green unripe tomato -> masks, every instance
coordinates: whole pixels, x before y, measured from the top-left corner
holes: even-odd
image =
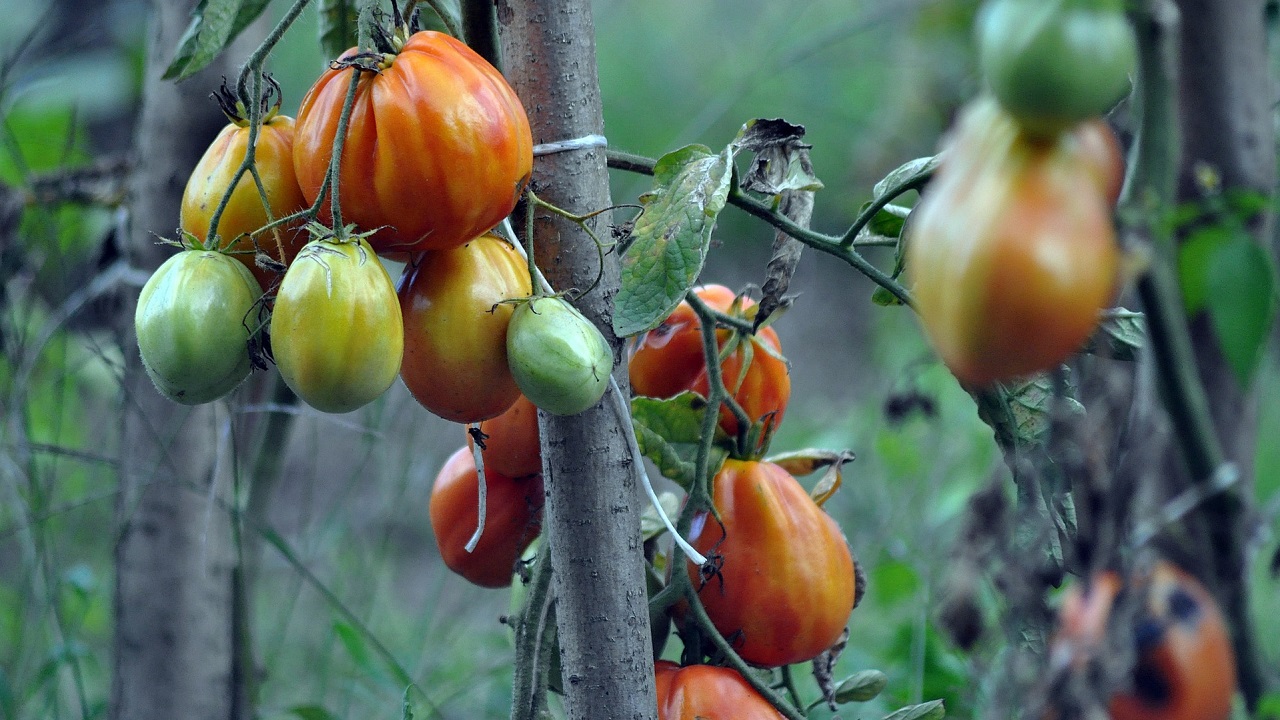
[[[1129,91],[1129,75],[1136,63],[1136,43],[1131,27],[1117,3],[1107,0],[987,0],[979,15],[976,30],[981,69],[995,97],[1028,133],[1041,136],[1053,135],[1085,119],[1105,113]]]
[[[228,255],[205,250],[185,250],[171,257],[160,266],[144,285],[135,311],[135,328],[140,354],[147,374],[161,393],[179,403],[190,405],[206,403],[226,395],[249,375],[251,367],[247,346],[249,335],[246,319],[261,293],[259,284],[244,265]]]
[[[572,416],[592,407],[600,400],[608,386],[613,363],[613,353],[600,331],[575,308],[562,299],[553,297],[528,301],[515,310],[507,330],[507,351],[510,370],[522,393],[538,407],[552,414]]]
[[[388,273],[364,239],[343,242],[313,241],[302,249],[281,282],[272,315],[271,330],[273,357],[286,384],[306,403],[319,410],[332,413],[350,412],[378,398],[392,383],[399,373],[404,337],[399,301]]]

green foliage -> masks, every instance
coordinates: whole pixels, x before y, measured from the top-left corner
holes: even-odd
[[[259,17],[271,0],[201,0],[192,13],[193,19],[180,41],[174,57],[163,75],[164,79],[181,81],[208,66],[246,27]]]
[[[632,419],[641,453],[656,465],[663,476],[674,481],[687,490],[695,483],[695,463],[701,435],[702,419],[707,409],[706,400],[696,393],[685,392],[670,399],[639,397],[631,399]],[[720,448],[713,448],[708,471],[714,474],[728,454]]]
[[[717,216],[726,204],[732,175],[733,147],[715,153],[705,146],[691,145],[663,156],[654,167],[654,189],[640,198],[644,211],[634,225],[631,243],[622,261],[622,285],[616,297],[613,323],[616,334],[623,338],[653,329],[672,312],[695,282],[702,269]]]
[[[322,53],[328,58],[336,58],[347,49],[356,45],[358,41],[358,28],[359,8],[356,0],[321,0],[319,7],[319,36]]]

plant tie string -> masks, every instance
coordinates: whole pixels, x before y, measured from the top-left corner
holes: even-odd
[[[535,157],[570,151],[595,148],[608,146],[607,138],[599,134],[591,134],[579,138],[552,142],[535,145],[532,152]]]

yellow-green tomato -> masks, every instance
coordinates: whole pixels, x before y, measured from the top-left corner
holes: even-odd
[[[353,411],[377,398],[392,384],[399,371],[403,347],[403,330],[398,300],[388,273],[364,239],[339,242],[316,240],[304,247],[281,281],[271,321],[271,336],[274,359],[286,384],[306,403],[325,412],[340,413]]]
[[[507,330],[507,352],[510,369],[520,389],[528,399],[541,409],[556,415],[573,415],[584,411],[598,403],[608,385],[613,362],[613,354],[606,340],[596,327],[571,305],[561,298],[541,298],[521,305],[514,313]]]
[[[261,293],[258,283],[244,265],[227,255],[212,251],[187,250],[174,255],[161,265],[143,287],[135,312],[135,329],[140,353],[146,372],[161,393],[180,404],[194,405],[209,402],[230,393],[251,371],[247,344],[250,332],[246,319]]]

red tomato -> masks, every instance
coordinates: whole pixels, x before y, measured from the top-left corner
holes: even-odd
[[[486,468],[511,477],[517,478],[542,472],[537,407],[521,394],[514,404],[503,413],[480,423],[479,430],[488,435],[483,452],[483,460]]]
[[[690,389],[706,397],[709,391],[699,318],[687,302],[682,302],[663,323],[639,338],[629,358],[629,376],[634,394],[654,397],[669,397]],[[738,347],[721,362],[722,378],[727,388],[753,421],[765,419],[772,428],[780,423],[790,396],[789,370],[781,355],[780,341],[773,327],[766,327],[750,338],[742,338]],[[721,285],[708,285],[695,289],[697,296],[712,309],[729,313],[735,298],[733,291]],[[736,435],[739,429],[737,419],[727,407],[721,407],[720,425],[729,435]],[[734,331],[719,328],[717,335],[719,347],[723,349]],[[754,302],[744,296],[738,313],[747,318]],[[745,374],[742,370],[749,343],[752,357]]]
[[[1119,198],[1124,181],[1125,163],[1119,140],[1109,124],[1104,120],[1097,118],[1083,122],[1070,131],[1069,140],[1078,143],[1080,154],[1087,159],[1095,170],[1109,205],[1114,206]]]
[[[1078,349],[1098,325],[1099,315],[1116,293],[1119,253],[1098,161],[1085,155],[1070,135],[1048,143],[1031,140],[989,99],[974,103],[962,117],[941,168],[912,215],[914,220],[906,244],[906,265],[921,323],[938,354],[960,381],[978,386],[1053,369]]]
[[[396,54],[383,56],[380,73],[362,73],[341,157],[340,196],[344,220],[367,230],[379,229],[369,242],[380,253],[447,249],[459,246],[495,226],[512,211],[530,176],[532,165],[532,137],[525,112],[515,93],[494,67],[458,40],[441,33],[426,31],[413,34]],[[331,69],[323,73],[300,104],[293,159],[306,200],[314,202],[328,170],[336,130],[349,85],[351,69]],[[324,205],[322,221],[329,222],[328,203]],[[343,54],[343,59],[356,53],[354,48]]]
[[[298,222],[266,233],[257,232],[270,221],[252,177],[246,173],[236,186],[220,219],[217,231],[223,247],[252,272],[264,291],[280,276],[255,264],[255,246],[285,265],[289,264],[309,239]],[[246,155],[249,132],[246,121],[240,120],[226,125],[201,158],[188,180],[180,207],[180,227],[202,241],[206,241],[212,216]],[[274,220],[308,207],[295,176],[293,162],[294,119],[272,113],[262,124],[255,147],[255,164],[265,190]]]
[[[543,487],[540,475],[514,479],[486,468],[486,526],[476,546],[470,554],[464,549],[478,526],[478,476],[471,449],[464,446],[451,455],[436,477],[430,500],[430,519],[438,547],[446,566],[472,583],[486,588],[510,586],[516,562],[539,533],[543,501]]]
[[[655,665],[655,676],[658,706],[658,720],[780,720],[783,716],[737,672],[731,668],[702,665],[682,667],[668,661],[658,661]]]
[[[838,524],[813,501],[806,490],[785,470],[772,462],[728,460],[713,480],[713,500],[721,522],[706,513],[696,517],[688,539],[695,548],[712,559],[720,557],[719,571],[704,579],[698,566],[689,562],[687,570],[715,627],[733,642],[742,659],[759,666],[779,666],[809,660],[835,644],[844,629],[855,602],[855,570],[852,555]]]
[[[1149,576],[1135,578],[1125,585],[1116,572],[1108,571],[1096,576],[1082,591],[1077,585],[1069,589],[1062,604],[1059,632],[1053,643],[1053,652],[1079,664],[1102,649],[1113,604],[1122,591],[1141,593],[1146,602],[1134,621],[1133,636],[1137,658],[1129,687],[1113,695],[1108,703],[1111,720],[1225,720],[1230,717],[1236,679],[1234,658],[1226,625],[1213,597],[1194,577],[1167,561],[1158,561]]]
[[[405,340],[401,376],[411,393],[424,407],[442,418],[458,422],[475,422],[497,416],[512,406],[520,394],[507,362],[507,328],[515,306],[501,301],[529,296],[531,288],[527,264],[507,242],[494,235],[484,235],[461,247],[422,254],[415,265],[407,266],[398,290],[404,323]]]

